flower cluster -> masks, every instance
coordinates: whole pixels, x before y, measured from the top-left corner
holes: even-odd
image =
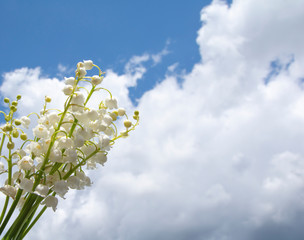
[[[0,164],[0,174],[7,174],[6,182],[0,189],[7,197],[0,219],[0,235],[16,207],[20,207],[20,212],[14,223],[6,233],[7,239],[12,239],[17,236],[21,240],[48,207],[56,211],[58,200],[57,196],[64,198],[69,189],[81,189],[92,184],[84,169],[96,169],[97,165],[103,165],[107,160],[108,153],[112,146],[118,138],[125,137],[138,125],[139,117],[139,112],[135,110],[132,121],[128,118],[125,109],[118,107],[117,99],[112,96],[111,92],[107,89],[100,87],[104,77],[104,72],[90,60],[78,62],[75,77],[64,78],[65,85],[62,91],[67,97],[62,110],[48,109],[47,104],[52,101],[50,97],[46,97],[43,109],[38,116],[37,125],[32,129],[34,138],[28,139],[27,134],[19,127],[28,128],[31,122],[31,116],[24,116],[19,119],[14,119],[14,114],[17,110],[18,102],[22,97],[18,95],[16,101],[11,102],[7,97],[3,101],[9,105],[9,113],[4,115],[6,123],[2,128],[2,136],[0,150],[1,159]],[[94,93],[101,90],[107,92],[108,97],[99,102],[97,108],[89,108],[87,104]],[[94,67],[98,69],[99,75],[87,76],[87,72]],[[115,121],[123,122],[124,127],[123,131],[118,132]],[[8,156],[1,155],[2,149],[6,143],[8,151]],[[19,148],[15,148],[15,139],[21,139],[22,143]],[[10,209],[6,215],[9,199],[14,200]],[[38,215],[34,218],[36,211],[40,205],[44,206]],[[83,83],[90,87],[83,87]]]

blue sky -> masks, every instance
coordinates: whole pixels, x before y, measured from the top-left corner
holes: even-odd
[[[0,96],[14,98],[17,93],[22,94],[22,100],[18,105],[18,117],[40,111],[45,95],[52,97],[51,108],[61,108],[65,98],[61,90],[64,86],[63,77],[71,75],[78,61],[90,59],[107,71],[102,86],[112,91],[120,106],[131,112],[138,108],[140,112],[140,125],[129,137],[117,142],[111,150],[105,166],[88,173],[94,185],[82,191],[69,191],[64,199],[59,198],[57,212],[47,211],[29,236],[30,240],[53,239],[89,239],[152,240],[276,240],[280,239],[302,240],[304,235],[304,145],[304,53],[303,42],[304,2],[300,0],[234,0],[228,3],[220,0],[206,1],[155,1],[0,1],[1,23],[0,47],[2,55]],[[94,100],[99,102],[103,96],[101,92]],[[5,197],[0,193],[0,203]]]
[[[42,67],[44,74],[55,77],[58,71],[57,66],[61,64],[71,68],[75,63],[84,59],[91,59],[104,68],[111,68],[120,73],[128,60],[134,55],[141,55],[145,53],[154,54],[161,51],[166,45],[169,52],[161,64],[150,70],[138,84],[136,90],[132,88],[130,94],[133,100],[141,96],[143,92],[153,87],[156,82],[162,79],[166,71],[167,66],[179,62],[179,68],[189,71],[200,58],[196,41],[196,32],[200,26],[200,9],[211,2],[208,0],[178,1],[169,0],[143,1],[136,0],[132,1],[77,1],[19,1],[14,0],[10,1],[1,1],[0,6],[2,13],[0,17],[1,27],[0,49],[3,61],[0,67],[0,74],[17,68],[26,67],[34,68],[38,66]]]

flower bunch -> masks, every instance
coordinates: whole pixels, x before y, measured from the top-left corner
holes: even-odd
[[[31,114],[18,119],[14,117],[21,96],[19,94],[14,102],[5,97],[4,101],[9,107],[9,113],[0,112],[4,115],[5,125],[1,128],[2,136],[0,146],[0,174],[6,174],[6,180],[0,191],[6,195],[5,201],[0,218],[0,235],[4,231],[16,208],[21,209],[10,227],[6,232],[3,239],[23,239],[48,207],[55,211],[58,203],[58,197],[64,198],[69,189],[81,189],[92,184],[85,171],[87,169],[95,169],[98,164],[103,165],[107,160],[108,153],[112,146],[118,138],[125,137],[138,125],[139,117],[139,111],[134,111],[133,121],[129,120],[125,110],[118,107],[117,101],[108,89],[100,87],[104,77],[104,72],[90,60],[78,62],[75,77],[65,78],[65,85],[62,91],[67,97],[62,110],[47,108],[47,104],[52,101],[50,97],[45,97],[44,107],[40,114],[36,114],[38,118],[37,125],[32,129],[34,138],[30,140],[22,128],[28,128],[31,122]],[[97,109],[89,108],[87,104],[94,93],[101,90],[108,92],[109,97],[99,102]],[[119,133],[115,124],[118,119],[123,122],[124,130]],[[87,76],[87,71],[94,67],[98,69],[98,75]],[[15,148],[15,142],[21,141],[20,148]],[[4,145],[7,147],[7,154],[2,155]],[[82,87],[81,82],[86,82],[89,87]]]

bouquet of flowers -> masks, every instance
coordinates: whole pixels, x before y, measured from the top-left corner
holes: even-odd
[[[38,118],[37,125],[32,129],[34,138],[30,140],[22,128],[28,128],[31,122],[32,114],[18,119],[14,116],[18,108],[18,101],[22,98],[19,94],[14,102],[5,97],[4,101],[8,106],[8,113],[2,112],[5,123],[0,129],[1,138],[0,143],[0,174],[5,176],[5,182],[0,186],[0,190],[6,197],[0,217],[0,234],[4,234],[3,239],[23,239],[36,223],[47,208],[52,208],[55,212],[58,202],[58,197],[64,198],[69,189],[81,189],[91,185],[91,180],[86,174],[85,169],[95,169],[98,163],[102,165],[107,161],[107,154],[117,139],[127,136],[139,124],[139,112],[135,110],[132,122],[128,117],[124,108],[118,108],[117,101],[109,90],[99,86],[103,82],[104,72],[90,60],[78,62],[75,77],[65,78],[65,85],[62,91],[67,97],[62,110],[46,108],[51,99],[46,95],[43,109],[39,114],[35,113]],[[97,108],[89,108],[87,104],[92,96],[97,91],[107,91],[109,97],[100,101]],[[87,71],[94,67],[98,69],[99,75],[87,76]],[[124,127],[123,131],[119,132],[115,123],[118,119],[123,123]],[[16,147],[14,142],[21,142],[20,147]],[[83,87],[83,82],[89,83],[87,87]],[[20,212],[14,213],[17,208]]]

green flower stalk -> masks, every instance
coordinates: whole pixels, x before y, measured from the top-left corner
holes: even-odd
[[[36,114],[38,118],[38,124],[32,129],[34,138],[30,140],[22,128],[29,128],[32,114],[16,119],[14,115],[18,109],[18,101],[22,98],[19,94],[14,102],[5,97],[4,102],[8,105],[9,113],[2,112],[6,123],[0,129],[1,138],[0,145],[0,174],[6,175],[6,180],[0,190],[6,196],[0,217],[0,235],[4,240],[23,239],[47,209],[51,208],[56,211],[59,198],[65,198],[66,193],[71,189],[81,190],[91,185],[91,179],[86,175],[86,170],[96,169],[98,164],[103,166],[107,159],[108,153],[117,139],[128,136],[129,132],[135,129],[139,122],[139,112],[135,111],[133,116],[134,122],[128,119],[125,109],[118,107],[117,99],[113,97],[110,91],[98,86],[103,82],[104,72],[90,60],[78,62],[75,77],[65,78],[65,85],[62,92],[67,96],[63,110],[47,109],[47,104],[51,102],[51,98],[46,95],[44,106],[40,114]],[[86,107],[92,95],[98,91],[106,91],[110,96],[100,101],[97,109]],[[115,122],[121,119],[125,129],[119,133]],[[94,67],[98,69],[99,75],[87,76],[87,72]],[[20,138],[22,145],[16,148],[14,140]],[[82,87],[81,82],[89,83],[89,89]],[[8,155],[2,155],[3,147],[7,148]],[[14,213],[18,208],[20,213]]]

